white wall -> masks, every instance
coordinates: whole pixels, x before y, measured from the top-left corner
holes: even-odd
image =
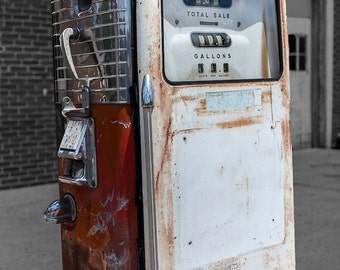
[[[286,0],[287,8],[287,15],[288,17],[299,18],[311,18],[312,10],[312,1],[310,0]]]

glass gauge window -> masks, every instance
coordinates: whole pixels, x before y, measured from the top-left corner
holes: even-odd
[[[186,5],[191,6],[197,6],[214,7],[223,7],[228,8],[231,6],[232,2],[232,0],[183,0]]]
[[[197,81],[207,82],[245,80],[277,79],[281,76],[282,66],[281,46],[279,9],[280,1],[276,0],[237,0],[162,0],[163,40],[163,70],[165,78],[171,83],[189,83]]]

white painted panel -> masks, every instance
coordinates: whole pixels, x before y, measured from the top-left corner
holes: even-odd
[[[281,127],[279,123],[273,128],[273,118],[264,116],[265,122],[253,125],[234,128],[209,128],[219,122],[220,118],[216,114],[227,119],[233,114],[240,115],[240,109],[220,111],[213,116],[199,117],[201,121],[199,128],[192,131],[187,130],[186,121],[178,122],[178,128],[185,128],[177,131],[173,139],[173,148],[181,150],[174,153],[172,167],[174,214],[174,232],[176,256],[176,269],[191,269],[229,258],[282,243],[284,239],[284,202],[282,160],[282,148]],[[263,107],[257,106],[255,110],[273,116],[272,107],[263,103]],[[246,112],[251,119],[252,112]],[[190,113],[179,109],[184,114]],[[247,108],[241,108],[245,112]]]
[[[290,34],[306,37],[307,44],[306,45],[306,71],[290,71],[291,95],[291,126],[293,147],[298,148],[311,147],[312,133],[312,122],[311,115],[312,117],[311,79],[311,20],[307,18],[288,18],[288,30]]]
[[[209,83],[193,82],[186,84],[170,84],[164,76],[164,63],[170,59],[165,60],[161,48],[166,49],[166,40],[162,32],[161,1],[140,1],[138,38],[139,82],[149,76],[153,93],[153,102],[141,108],[141,127],[143,136],[142,150],[145,157],[144,162],[149,167],[143,171],[144,190],[148,200],[144,201],[145,213],[152,215],[145,223],[146,244],[152,241],[151,249],[147,251],[146,264],[148,270],[188,269],[213,270],[269,270],[280,269],[291,270],[295,269],[294,252],[294,231],[291,156],[291,145],[289,129],[289,95],[288,72],[284,67],[282,78],[277,81],[252,81]],[[280,1],[282,8],[281,18],[284,31],[285,19],[284,1]],[[285,68],[287,43],[282,45]],[[255,1],[241,1],[237,4],[245,3],[255,5]],[[173,50],[180,50],[181,46],[174,46]],[[182,69],[180,65],[173,69]],[[184,15],[189,14],[184,9]]]
[[[175,172],[178,171],[174,189],[175,219],[176,229],[174,235],[178,236],[177,247],[178,269],[190,269],[213,262],[277,244],[282,242],[284,237],[284,207],[282,187],[282,174],[280,164],[280,147],[278,147],[275,135],[271,130],[270,126],[259,128],[243,128],[236,130],[214,130],[185,134],[186,141],[181,133],[174,138],[174,146],[183,150],[176,160],[178,165],[174,167]],[[276,152],[271,153],[275,148]],[[238,138],[237,143],[234,138]]]

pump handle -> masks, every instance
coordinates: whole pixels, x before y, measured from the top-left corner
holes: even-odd
[[[78,28],[67,28],[65,29],[64,29],[60,36],[60,44],[62,53],[68,67],[71,71],[74,77],[74,78],[78,79],[78,76],[72,57],[70,45],[70,41],[71,39],[78,40],[80,37],[80,29]]]

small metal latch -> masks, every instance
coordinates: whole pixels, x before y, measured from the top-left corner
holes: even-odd
[[[63,106],[62,115],[66,118],[79,117],[81,118],[90,117],[90,88],[86,86],[82,88],[82,107],[80,108],[76,108],[69,97],[68,96],[64,97],[63,101]]]

